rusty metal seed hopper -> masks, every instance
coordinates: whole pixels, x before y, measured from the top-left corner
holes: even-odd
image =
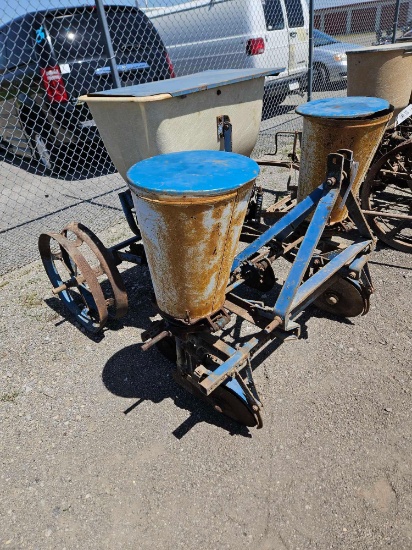
[[[392,124],[403,109],[409,104],[412,87],[412,44],[400,43],[369,47],[356,50],[348,50],[347,55],[347,79],[348,85],[347,96],[367,96],[385,99],[395,107],[392,116]]]
[[[362,210],[375,234],[386,244],[404,252],[412,252],[412,202],[411,197],[412,177],[412,44],[406,42],[348,51],[348,96],[364,95],[384,98],[394,106],[394,111],[388,128],[380,141],[379,146],[370,164],[369,170],[360,191]]]
[[[254,183],[260,167],[254,160],[230,151],[232,142],[248,152],[255,138],[245,136],[249,131],[247,117],[242,128],[236,124],[237,116],[228,103],[216,110],[208,98],[206,111],[211,110],[212,123],[204,140],[211,146],[198,150],[166,152],[147,158],[141,158],[126,171],[130,204],[124,211],[135,236],[107,249],[91,231],[80,224],[71,223],[59,234],[41,234],[39,246],[43,262],[54,289],[82,326],[92,331],[100,330],[109,317],[120,317],[127,309],[126,291],[116,266],[126,260],[149,268],[154,294],[153,301],[160,316],[142,336],[144,352],[155,346],[175,363],[174,376],[177,382],[208,403],[217,411],[246,426],[262,427],[262,404],[253,381],[251,359],[270,341],[298,338],[300,333],[299,314],[312,303],[329,312],[346,317],[367,313],[373,288],[367,263],[375,242],[360,210],[354,191],[355,173],[360,161],[349,146],[330,151],[317,161],[321,164],[318,180],[294,208],[273,219],[276,208],[261,209],[262,193]],[[338,202],[348,209],[351,223],[337,232],[328,222]],[[251,323],[256,331],[249,339],[238,343],[228,329],[234,321]],[[283,286],[277,283],[273,266],[281,256],[292,263]],[[381,100],[372,106],[377,117],[391,109],[387,101]],[[252,294],[238,293],[245,286],[255,289]],[[341,97],[340,113],[347,107],[346,99]],[[249,243],[242,250],[238,248],[239,239]],[[212,87],[218,102],[220,86]],[[199,130],[196,125],[187,124],[194,134]],[[206,112],[200,116],[206,126]],[[263,78],[259,95],[263,94]]]

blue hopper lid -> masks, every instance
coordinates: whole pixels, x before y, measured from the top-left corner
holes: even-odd
[[[257,177],[260,169],[257,163],[248,157],[239,154],[222,151],[198,150],[169,153],[149,158],[135,164],[127,171],[127,177],[132,190],[138,193],[154,195],[187,196],[199,197],[220,195],[236,190]]]
[[[393,109],[389,102],[381,98],[361,96],[353,96],[349,97],[341,97],[318,99],[296,107],[296,113],[305,116],[324,118],[353,119],[357,118],[361,119],[377,117],[385,112],[389,112]]]

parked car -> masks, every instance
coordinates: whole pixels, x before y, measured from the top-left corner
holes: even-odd
[[[324,90],[330,87],[331,83],[341,83],[347,80],[347,60],[346,51],[354,49],[358,49],[363,47],[357,44],[342,42],[325,33],[315,29],[313,33],[314,43],[313,70],[313,84],[315,90]]]
[[[73,8],[40,11],[26,14],[0,27],[0,144],[15,154],[27,152],[27,140],[32,154],[47,168],[56,168],[65,146],[80,144],[83,149],[85,143],[99,141],[99,135],[87,105],[78,102],[78,96],[93,91],[114,88],[95,6],[84,6]],[[120,77],[123,85],[130,85],[173,77],[173,69],[161,38],[152,24],[143,12],[134,7],[109,5],[105,10]]]
[[[265,95],[273,98],[276,103],[281,103],[288,93],[296,93],[305,86],[308,63],[308,28],[309,22],[307,0],[193,0],[166,7],[156,7],[144,9],[159,32],[167,48],[178,76],[190,74],[209,69],[244,68],[252,67],[263,68],[284,68],[277,77],[267,77],[265,85]]]

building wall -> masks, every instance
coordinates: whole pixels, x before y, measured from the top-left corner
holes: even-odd
[[[314,24],[315,28],[333,35],[370,32],[375,32],[380,29],[383,30],[392,29],[395,10],[395,2],[388,3],[383,0],[370,3],[349,4],[345,6],[315,9]],[[399,14],[398,26],[405,24],[408,20],[412,19],[412,0],[401,2]]]

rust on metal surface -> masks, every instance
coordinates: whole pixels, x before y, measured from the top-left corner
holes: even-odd
[[[146,351],[156,344],[162,340],[167,337],[171,337],[172,333],[168,330],[164,330],[155,336],[148,342],[142,345],[141,347],[142,351]]]
[[[390,175],[386,175],[383,171],[388,162],[394,159],[397,165],[402,164],[409,172],[411,165],[412,139],[411,137],[387,152],[371,166],[361,190],[361,205],[371,227],[379,239],[393,248],[405,252],[410,253],[412,249],[411,226],[410,222],[411,218],[410,214],[399,212],[399,207],[410,211],[410,184],[399,178],[399,182]],[[389,197],[381,204],[375,198],[375,185],[381,186],[384,191],[389,184],[394,184],[394,197]],[[402,183],[407,186],[404,190],[398,186]],[[390,219],[394,220],[392,225],[388,225]],[[377,208],[385,208],[383,213]],[[399,220],[398,224],[395,220]]]
[[[377,210],[363,210],[362,208],[362,213],[368,216],[378,217],[383,218],[391,218],[396,219],[407,220],[412,221],[412,215],[400,214],[393,213],[389,212],[381,212]]]
[[[252,180],[236,191],[232,191],[224,195],[185,199],[168,196],[166,201],[134,196],[135,205],[159,309],[172,317],[196,323],[200,319],[211,315],[222,307],[231,267],[236,251],[254,181]]]
[[[113,300],[107,303],[113,306],[110,312],[110,316],[114,318],[120,318],[126,315],[128,310],[128,299],[126,289],[113,257],[100,240],[91,230],[81,223],[75,222],[71,222],[63,229],[62,234],[66,236],[69,231],[73,233],[77,238],[73,245],[80,247],[84,242],[97,259],[99,265],[92,268],[96,277],[103,274],[107,277],[113,292]]]
[[[75,277],[78,285],[78,280],[83,280],[92,295],[97,311],[99,329],[106,324],[108,316],[107,304],[100,285],[95,274],[89,264],[73,242],[68,239],[63,235],[59,233],[42,233],[39,239],[39,250],[43,261],[52,260],[56,259],[51,250],[50,243],[52,238],[60,245],[61,250],[65,250],[71,261],[71,266],[66,265],[62,256],[60,258],[66,266],[68,272],[73,272],[74,266],[77,273]]]
[[[308,195],[325,180],[325,162],[330,151],[336,151],[342,149],[349,149],[353,151],[354,160],[359,162],[359,167],[353,183],[352,191],[356,196],[384,133],[387,124],[391,116],[391,113],[372,119],[342,119],[311,117],[304,117],[301,162],[298,187],[298,202]],[[332,211],[330,220],[331,224],[343,221],[348,215],[347,207],[341,205],[341,198],[338,199]]]

